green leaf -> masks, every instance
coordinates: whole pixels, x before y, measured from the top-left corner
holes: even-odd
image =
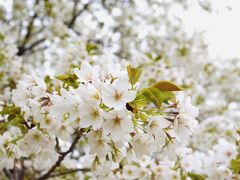
[[[234,174],[240,174],[240,155],[238,155],[236,159],[231,160],[230,164],[230,168]]]
[[[4,115],[11,114],[18,114],[22,111],[21,110],[19,107],[13,106],[3,106],[2,111],[1,110],[0,114]]]
[[[188,173],[188,175],[191,179],[192,180],[205,180],[206,178],[202,175],[197,174],[193,173]]]
[[[130,82],[133,87],[134,83],[135,85],[136,83],[140,77],[142,72],[142,68],[141,67],[135,68],[134,68],[129,65],[128,64],[127,68],[129,79]]]
[[[8,117],[8,121],[10,121],[16,118],[16,115],[14,114],[10,114]]]
[[[143,91],[139,91],[137,94],[135,99],[129,104],[136,105],[139,109],[139,107],[143,107],[147,105],[149,101],[147,99],[142,92]]]
[[[25,127],[24,126],[22,122],[24,121],[24,119],[21,113],[21,109],[18,107],[11,105],[2,106],[4,107],[0,113],[0,114],[5,116],[6,118],[6,120],[5,121],[1,121],[0,126],[0,134],[1,134],[5,131],[6,131],[9,126],[15,126],[19,127],[22,131],[23,132]]]
[[[156,105],[158,109],[159,108],[160,110],[163,101],[161,93],[159,90],[153,87],[149,88],[147,88],[142,90],[142,92],[146,99]]]
[[[47,14],[47,15],[51,17],[51,16],[54,17],[54,15],[53,11],[52,11],[54,7],[52,3],[48,0],[45,0],[45,2],[44,7]]]
[[[6,38],[5,37],[4,35],[0,33],[0,41],[2,41]]]
[[[160,81],[158,82],[151,87],[154,87],[162,91],[181,91],[182,89],[182,88],[176,85],[171,82],[167,81]]]
[[[100,108],[107,112],[112,110],[112,108],[107,107],[105,104],[101,103],[100,106]]]
[[[189,53],[189,48],[188,47],[184,45],[184,46],[178,48],[178,51],[177,49],[179,56],[183,57],[188,55],[187,54]]]
[[[47,84],[51,83],[51,79],[50,76],[47,75],[44,79],[45,83]]]
[[[6,59],[5,55],[4,54],[0,52],[0,65],[1,67],[4,63]]]
[[[142,121],[147,122],[148,122],[148,118],[145,114],[141,113],[139,113],[139,117]]]
[[[154,62],[157,62],[163,58],[163,55],[161,54],[155,55],[157,54],[149,53],[145,53],[145,54],[148,58]]]
[[[143,107],[149,103],[150,102],[154,103],[158,108],[160,108],[162,103],[167,103],[169,101],[173,101],[175,98],[175,96],[173,92],[169,91],[161,91],[154,87],[149,87],[151,88],[146,88],[140,91],[137,95],[133,102],[130,103],[137,106],[138,107]]]
[[[0,72],[0,82],[4,77],[4,73],[2,72]]]
[[[97,53],[98,47],[97,45],[92,43],[88,43],[86,46],[86,51],[87,49],[88,54],[93,55]]]
[[[65,83],[66,84],[75,88],[77,88],[79,84],[79,82],[77,82],[77,78],[76,75],[72,74],[68,75],[61,75],[54,77],[57,79]]]
[[[162,96],[163,101],[173,101],[175,98],[175,96],[173,92],[169,91],[160,91],[160,92]]]

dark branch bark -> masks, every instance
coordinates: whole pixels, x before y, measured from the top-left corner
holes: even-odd
[[[75,169],[63,172],[50,175],[49,177],[55,177],[64,175],[74,173],[80,171],[84,172],[89,171],[91,170],[88,168],[78,168],[80,169]]]
[[[10,171],[4,168],[3,171],[6,176],[7,176],[10,180],[12,176],[10,172],[8,172]]]
[[[75,0],[74,3],[73,11],[72,12],[72,16],[71,20],[67,23],[68,28],[73,28],[73,27],[78,16],[87,9],[89,4],[88,3],[84,5],[84,6],[81,10],[77,12],[77,5],[79,1],[77,0]]]
[[[81,138],[82,132],[81,130],[80,130],[76,132],[76,136],[73,141],[70,147],[66,152],[62,153],[61,154],[55,164],[44,174],[38,178],[36,179],[39,180],[44,180],[51,176],[51,175],[54,171],[55,169],[61,165],[61,163],[67,155],[73,151],[80,138]]]
[[[45,38],[42,38],[34,42],[25,49],[30,50],[32,49],[39,44],[45,41]]]
[[[27,122],[24,120],[23,123],[27,129],[31,129],[31,125],[30,127]]]
[[[22,46],[18,47],[18,51],[19,50],[17,54],[19,56],[23,55],[24,54],[28,51],[30,51],[36,46],[40,44],[45,41],[45,38],[42,38],[34,42],[30,45],[27,47]]]
[[[13,169],[5,169],[4,167],[3,171],[5,175],[6,175],[9,180],[22,180],[24,179],[25,169],[24,164],[23,166],[23,161],[21,158],[20,162],[21,160],[20,164],[21,162],[21,167],[16,167],[15,164]]]
[[[24,55],[25,52],[32,49],[34,47],[44,41],[45,39],[44,40],[42,39],[39,40],[30,45],[31,46],[26,47],[27,45],[27,44],[31,38],[31,37],[33,34],[33,26],[34,22],[38,16],[36,12],[35,12],[33,16],[31,18],[29,23],[27,27],[27,32],[23,39],[23,40],[22,44],[18,46],[18,50],[17,55],[19,56]],[[38,3],[39,5],[39,0],[36,0],[34,5],[35,7]]]

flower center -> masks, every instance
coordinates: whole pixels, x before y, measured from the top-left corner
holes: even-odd
[[[33,139],[37,141],[40,141],[41,138],[39,134],[33,134]]]
[[[123,118],[118,117],[117,115],[114,120],[115,125],[120,125],[120,123],[122,119]]]
[[[123,94],[123,92],[121,92],[115,91],[115,100],[118,101],[120,100]]]
[[[132,175],[133,172],[130,170],[128,170],[127,173],[128,175]]]
[[[226,151],[225,155],[228,157],[229,157],[233,154],[231,152],[227,151]]]
[[[92,116],[95,118],[99,116],[99,114],[98,110],[94,109],[92,113]]]
[[[65,131],[67,130],[67,127],[64,125],[63,124],[60,128],[60,130],[64,132]]]
[[[90,73],[86,75],[86,79],[87,81],[91,81],[92,79],[92,73]]]
[[[97,91],[93,96],[94,99],[99,100],[100,98],[99,94],[98,93]]]
[[[47,118],[46,117],[45,123],[46,125],[50,125],[51,123],[51,119]]]

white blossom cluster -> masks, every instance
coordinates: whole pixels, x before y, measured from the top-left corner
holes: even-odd
[[[198,114],[198,109],[192,105],[189,97],[185,98],[181,93],[177,95],[176,99],[163,107],[162,111],[155,113],[149,113],[155,109],[151,106],[142,108],[134,109],[130,103],[136,99],[137,87],[131,85],[128,78],[126,69],[119,68],[120,64],[92,65],[86,62],[82,62],[80,69],[75,67],[73,70],[76,80],[74,86],[67,86],[63,83],[56,87],[48,87],[44,80],[33,73],[30,75],[24,75],[17,85],[17,89],[13,90],[13,102],[16,106],[21,108],[20,119],[25,127],[14,128],[12,134],[8,131],[4,132],[1,140],[2,144],[1,149],[2,156],[1,167],[9,169],[14,168],[16,161],[20,161],[25,156],[26,162],[23,160],[24,165],[31,169],[38,169],[40,172],[39,178],[44,177],[44,172],[51,168],[63,155],[62,149],[70,144],[70,148],[77,157],[88,162],[87,164],[83,163],[76,163],[75,168],[85,166],[92,171],[93,175],[100,178],[109,177],[124,177],[125,169],[119,167],[132,162],[138,162],[144,155],[150,158],[154,153],[161,152],[162,149],[175,141],[176,144],[186,141],[193,132],[197,125],[197,121],[195,118]],[[71,149],[76,140],[74,135],[83,141],[83,150],[75,149]],[[146,176],[150,177],[154,174],[146,172]],[[113,170],[109,171],[105,166]]]
[[[27,178],[46,179],[164,179],[194,180],[199,179],[239,179],[240,169],[239,147],[240,133],[239,58],[229,59],[209,58],[207,44],[203,41],[204,33],[200,32],[188,34],[178,14],[190,8],[192,1],[184,0],[136,0],[132,1],[68,0],[10,0],[0,4],[0,143],[0,178],[19,179]],[[166,92],[156,93],[156,89],[151,89],[160,79],[176,83],[184,89],[184,93]],[[133,83],[134,79],[125,67],[129,64],[133,65],[132,73],[139,73],[143,69],[141,76],[137,82]],[[196,1],[204,10],[211,11],[210,1]]]

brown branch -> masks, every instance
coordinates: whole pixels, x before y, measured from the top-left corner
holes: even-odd
[[[74,173],[79,171],[86,172],[91,170],[88,168],[77,168],[79,169],[75,169],[63,172],[50,175],[49,177],[55,177],[64,175]]]
[[[34,42],[25,49],[30,50],[39,44],[45,41],[45,38],[42,38]]]
[[[20,56],[24,54],[28,51],[30,51],[36,46],[40,44],[45,41],[45,38],[42,38],[34,42],[30,45],[27,47],[23,46],[19,46],[18,49],[17,55]]]
[[[44,180],[51,176],[51,175],[54,171],[55,169],[61,165],[61,163],[67,155],[73,151],[75,147],[82,135],[82,131],[80,130],[79,129],[76,133],[76,136],[73,141],[70,147],[66,152],[62,153],[61,154],[55,164],[44,174],[38,178],[36,179],[39,180]]]
[[[75,0],[74,3],[73,11],[72,12],[72,16],[71,20],[67,23],[68,28],[73,28],[73,27],[78,16],[82,13],[87,9],[89,5],[88,3],[84,5],[82,9],[81,10],[77,12],[77,6],[79,1],[77,0]]]
[[[27,32],[24,38],[23,42],[21,46],[24,47],[28,41],[31,35],[34,22],[37,17],[37,13],[35,12],[31,19],[30,20],[30,21],[27,27]],[[35,7],[38,3],[39,5],[39,0],[36,0],[34,5]]]
[[[34,12],[34,14],[31,18],[29,24],[27,26],[27,32],[23,39],[23,40],[22,44],[18,46],[18,50],[17,55],[20,56],[24,54],[27,50],[31,50],[32,48],[42,42],[42,39],[39,43],[38,41],[34,43],[31,45],[30,46],[30,47],[26,47],[26,45],[29,41],[32,35],[33,28],[34,22],[38,16],[36,12]],[[39,0],[36,0],[34,6],[38,5],[39,4]],[[31,47],[32,45],[33,47]]]
[[[70,28],[72,28],[76,19],[76,16],[77,6],[79,2],[79,0],[74,0],[74,3],[72,12],[72,16],[71,20],[67,23],[67,26]]]
[[[62,154],[61,149],[59,144],[59,140],[56,136],[55,140],[56,144],[55,147],[57,153]]]
[[[23,158],[21,159],[20,160],[21,167],[20,172],[20,179],[23,180],[25,175],[26,168],[24,164],[24,159]]]
[[[31,129],[31,128],[25,120],[24,119],[23,124],[27,129]]]
[[[17,167],[16,164],[15,163],[14,165],[13,169],[6,169],[4,168],[3,170],[4,174],[9,178],[7,179],[14,180],[23,180],[24,178],[25,172],[25,168],[23,163],[23,159],[20,160],[21,166],[22,167]],[[17,160],[15,158],[15,162],[16,163]]]
[[[33,24],[36,18],[37,18],[37,14],[35,13],[32,17],[27,27],[27,32],[24,38],[23,42],[21,46],[24,47],[28,41],[31,35],[32,31]]]
[[[6,176],[10,179],[12,178],[12,174],[9,172],[10,171],[4,168],[3,171]]]

